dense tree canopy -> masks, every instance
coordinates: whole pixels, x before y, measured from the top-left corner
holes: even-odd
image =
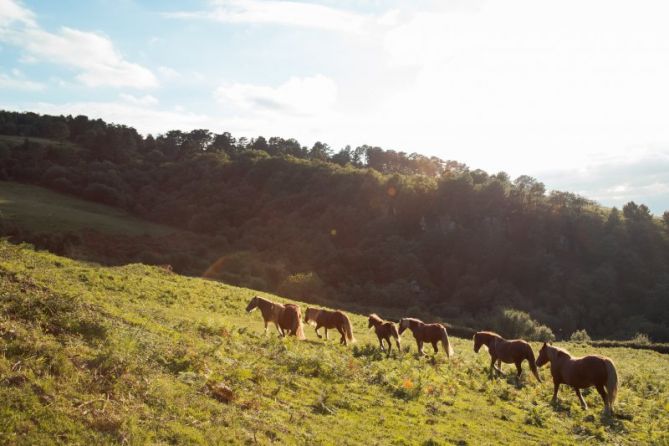
[[[228,133],[214,134],[202,128],[187,132],[176,130],[161,135],[142,137],[132,128],[83,117],[42,116],[32,113],[0,112],[0,134],[26,137],[14,143],[0,142],[0,178],[33,183],[127,209],[142,217],[224,241],[217,256],[207,259],[208,276],[306,299],[372,307],[399,307],[472,326],[497,319],[506,307],[524,311],[553,329],[557,337],[569,337],[574,331],[585,328],[592,337],[630,337],[641,331],[658,340],[669,340],[669,217],[654,218],[646,206],[630,202],[621,209],[606,209],[576,194],[554,191],[547,193],[541,181],[525,175],[513,180],[504,172],[492,174],[452,161],[367,146],[334,150],[322,141],[306,148],[295,140],[276,137],[236,138]],[[187,258],[180,263],[181,270],[190,271]],[[51,143],[33,138],[50,138]]]

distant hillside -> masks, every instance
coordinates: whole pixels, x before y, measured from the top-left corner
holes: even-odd
[[[79,199],[43,188],[30,185],[10,182],[0,181],[0,217],[3,223],[9,225],[15,225],[32,231],[45,232],[81,231],[87,229],[94,229],[102,233],[136,235],[145,235],[160,236],[175,232],[175,229],[148,222],[131,215],[126,211],[105,205]]]
[[[204,269],[208,277],[315,302],[334,302],[350,308],[374,307],[407,309],[467,326],[493,326],[504,308],[523,310],[550,327],[558,338],[568,338],[576,330],[585,328],[592,337],[629,339],[640,331],[657,341],[669,340],[669,212],[663,220],[653,217],[646,206],[630,202],[621,209],[605,209],[590,200],[568,192],[547,192],[539,180],[524,175],[512,181],[504,172],[492,174],[454,162],[366,146],[335,151],[321,142],[308,149],[292,139],[273,138],[235,139],[229,132],[216,135],[206,130],[172,131],[157,137],[142,137],[133,129],[83,117],[60,117],[0,112],[0,133],[53,139],[52,144],[27,140],[18,145],[0,147],[0,178],[39,185],[126,210],[139,217],[194,233],[216,243],[183,243],[170,252],[144,249],[143,259],[173,257],[167,261],[178,271],[200,275]]]
[[[279,340],[274,332],[264,335],[259,313],[246,314],[243,307],[257,291],[171,274],[163,269],[136,264],[111,268],[99,267],[0,241],[0,443],[21,445],[50,444],[352,444],[438,445],[455,444],[665,444],[669,439],[669,383],[665,371],[669,369],[669,355],[619,348],[597,348],[597,352],[614,358],[621,383],[615,419],[600,417],[601,403],[595,390],[584,392],[590,409],[583,412],[570,389],[562,388],[559,405],[551,405],[552,388],[546,367],[540,371],[546,382],[540,384],[525,374],[517,386],[508,365],[506,378],[488,380],[488,353],[474,354],[470,339],[453,338],[455,356],[418,357],[410,332],[403,335],[404,351],[387,358],[380,351],[363,315],[351,314],[357,344],[349,348],[316,339],[312,327],[306,327],[307,341]],[[594,351],[584,345],[562,344],[576,354]],[[264,294],[273,300],[287,300]]]
[[[0,234],[7,236],[13,241],[27,241],[42,249],[47,249],[60,255],[112,265],[140,262],[157,265],[169,265],[183,273],[198,276],[204,273],[221,255],[227,248],[225,241],[215,237],[198,235],[191,232],[149,222],[131,215],[125,210],[77,198],[37,186],[12,182],[0,181]]]

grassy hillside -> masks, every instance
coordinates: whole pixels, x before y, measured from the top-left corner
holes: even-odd
[[[162,235],[176,231],[171,228],[147,222],[134,217],[123,210],[57,193],[41,187],[12,182],[0,181],[0,219],[17,225],[27,230],[52,232],[65,231],[75,231],[94,228],[96,231],[116,234],[139,235],[145,234],[154,235]]]
[[[273,333],[263,335],[259,313],[244,314],[245,302],[256,292],[204,280],[177,276],[160,269],[137,264],[113,268],[97,267],[0,241],[0,444],[229,444],[543,444],[603,443],[610,444],[669,443],[669,355],[628,349],[597,349],[615,360],[622,385],[617,406],[619,416],[613,419],[602,418],[597,392],[587,392],[588,412],[580,409],[572,392],[564,387],[558,407],[550,405],[551,385],[524,378],[518,387],[511,378],[488,381],[485,370],[488,360],[486,354],[474,355],[469,339],[454,339],[456,356],[449,361],[444,356],[417,358],[411,333],[404,334],[405,351],[388,359],[380,354],[363,316],[352,315],[357,342],[352,349],[316,339],[311,328],[306,329],[308,340],[280,339]],[[585,353],[585,347],[564,345],[576,354]],[[228,396],[218,385],[226,385],[232,393]],[[549,379],[548,369],[542,369],[543,378]]]

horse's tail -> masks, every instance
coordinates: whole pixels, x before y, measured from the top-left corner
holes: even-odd
[[[616,399],[617,395],[618,385],[618,381],[617,372],[613,361],[607,358],[606,360],[607,376],[606,388],[608,397],[609,408],[612,410],[612,407]]]
[[[454,355],[454,351],[450,343],[446,327],[442,325],[443,330],[442,337],[442,344],[444,349],[446,353],[449,358]]]
[[[528,343],[527,348],[527,360],[528,360],[531,371],[539,382],[541,383],[543,379],[541,379],[538,371],[534,354],[532,349],[530,345]]]
[[[303,340],[306,338],[304,333],[302,320],[301,313],[299,306],[296,309],[296,313],[295,315],[296,319],[293,326],[294,332],[295,335],[298,339]]]
[[[345,313],[341,312],[342,318],[342,323],[345,333],[346,339],[350,342],[356,342],[356,341],[353,336],[352,327],[351,323],[349,319]]]

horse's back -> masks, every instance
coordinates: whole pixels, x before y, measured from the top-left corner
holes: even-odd
[[[531,347],[529,343],[521,339],[507,340],[500,337],[495,340],[494,346],[491,348],[504,362],[513,362],[524,359],[528,356],[528,352],[532,351]]]
[[[446,331],[445,327],[438,323],[432,323],[430,324],[425,324],[422,331],[425,340],[429,342],[436,342],[442,340],[443,336]]]
[[[608,367],[607,363],[611,362],[610,359],[600,355],[589,355],[578,358],[573,358],[568,361],[567,366],[562,373],[563,378],[566,384],[573,385],[577,387],[588,387],[592,385],[605,384],[608,374]]]

